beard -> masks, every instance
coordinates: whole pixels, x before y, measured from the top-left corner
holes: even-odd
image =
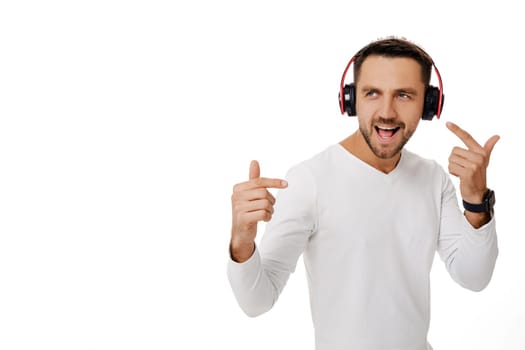
[[[361,123],[359,123],[359,129],[370,149],[378,158],[385,159],[389,159],[399,154],[405,145],[409,141],[415,130],[407,130],[405,123],[396,123],[387,119],[379,118],[376,120],[371,121],[369,128],[367,128]],[[385,145],[372,138],[372,135],[376,124],[380,124],[386,126],[399,127],[396,133],[401,133],[401,140],[394,144]]]

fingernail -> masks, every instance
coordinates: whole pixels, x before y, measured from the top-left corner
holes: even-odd
[[[283,181],[282,179],[281,184],[283,187],[287,187],[288,186],[288,182],[284,180]]]

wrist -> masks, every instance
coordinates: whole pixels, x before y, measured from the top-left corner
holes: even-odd
[[[493,190],[487,189],[483,196],[482,200],[472,203],[463,198],[463,205],[465,209],[465,215],[467,219],[473,227],[478,228],[482,226],[490,221],[493,215],[494,211],[495,199],[495,194]]]
[[[476,213],[492,213],[495,202],[495,194],[493,190],[487,189],[480,200],[478,199],[463,198],[463,205],[465,210]]]
[[[255,250],[255,241],[248,241],[236,239],[232,238],[230,245],[230,256],[233,261],[240,263],[244,262],[250,258],[253,254]]]
[[[492,217],[490,213],[479,213],[467,211],[465,211],[464,214],[467,220],[471,225],[474,229],[477,229],[488,223],[491,219],[491,217]]]
[[[466,196],[462,196],[463,201],[469,203],[476,205],[480,204],[482,203],[484,198],[487,193],[488,189],[486,187],[486,189],[479,193],[473,194]]]

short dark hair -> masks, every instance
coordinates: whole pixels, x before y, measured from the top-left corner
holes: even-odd
[[[404,38],[389,37],[387,38],[377,40],[362,48],[354,57],[354,82],[357,83],[362,65],[365,60],[368,56],[375,55],[389,57],[405,57],[414,59],[421,65],[421,74],[422,80],[426,87],[430,84],[431,70],[432,70],[433,62],[430,56],[422,49],[420,47]]]

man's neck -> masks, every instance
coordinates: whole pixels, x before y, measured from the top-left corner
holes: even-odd
[[[393,157],[388,159],[381,158],[375,155],[366,142],[363,136],[359,130],[357,131],[339,143],[345,148],[345,149],[359,159],[378,170],[386,174],[388,174],[396,168],[401,156],[401,151]]]

